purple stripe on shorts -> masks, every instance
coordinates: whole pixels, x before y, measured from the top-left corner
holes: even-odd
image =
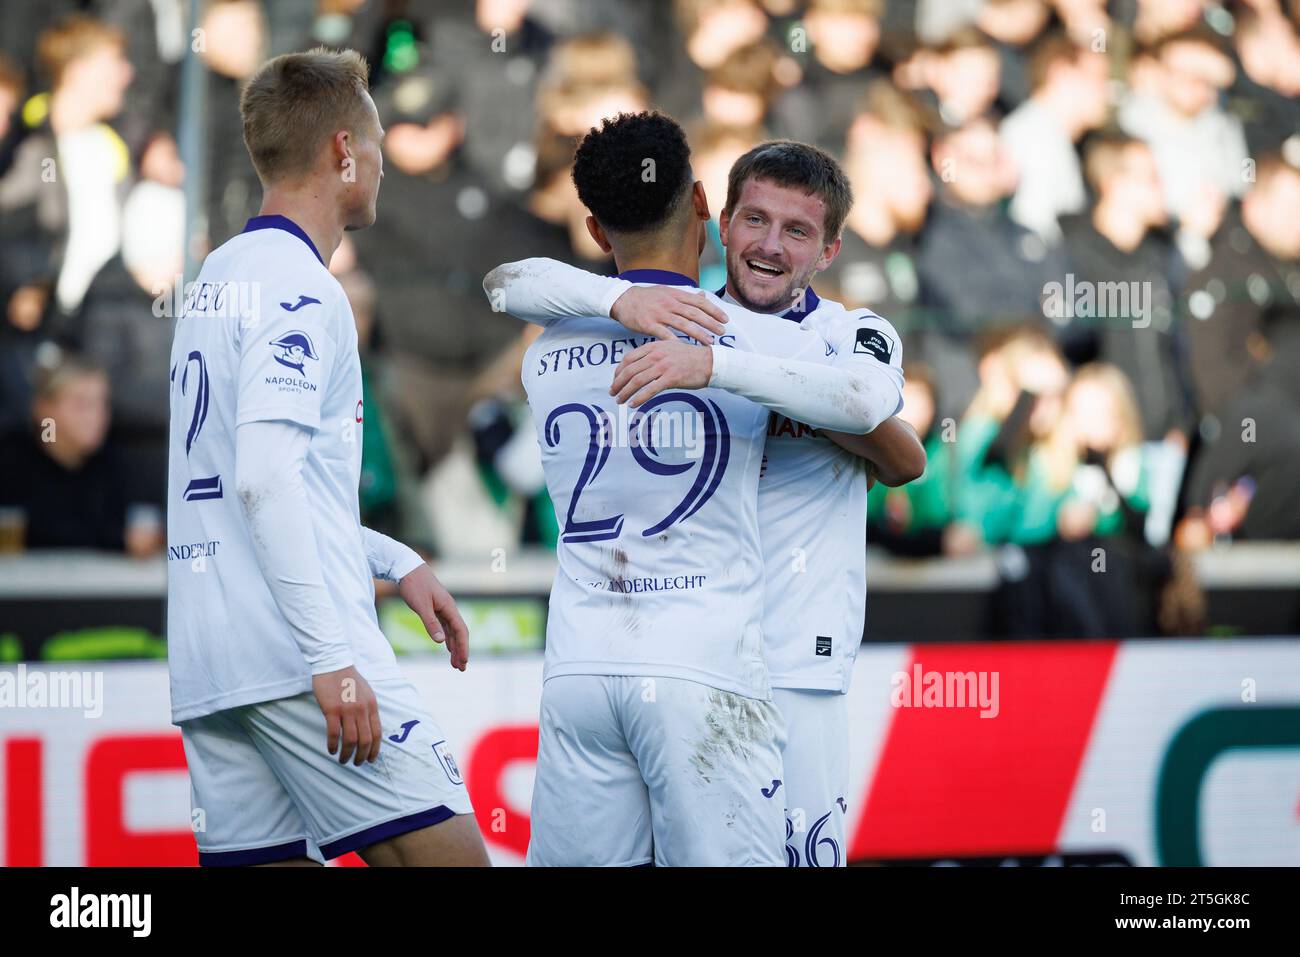
[[[306,840],[298,840],[272,846],[231,851],[199,852],[199,865],[205,867],[229,867],[250,866],[277,862],[291,859],[308,857]]]
[[[440,823],[454,816],[455,812],[444,805],[439,806],[375,825],[332,842],[320,846],[321,853],[328,860],[401,834]]]

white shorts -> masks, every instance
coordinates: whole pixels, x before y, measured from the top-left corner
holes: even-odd
[[[781,716],[772,704],[680,678],[582,675],[565,675],[547,679],[542,692],[539,748],[531,814],[531,838],[526,859],[529,866],[633,866],[654,863],[660,866],[783,866],[783,804],[777,792],[781,775],[780,749],[785,736]]]
[[[345,766],[327,752],[326,721],[312,693],[227,709],[180,724],[191,783],[191,799],[201,866],[242,866],[303,857],[326,860],[473,811],[460,774],[442,733],[425,710],[415,689],[402,679],[373,682],[384,738],[377,762]]]
[[[794,867],[832,867],[846,865],[846,798],[849,760],[847,696],[838,692],[773,688],[773,700],[785,721],[787,736],[783,752],[787,865]]]

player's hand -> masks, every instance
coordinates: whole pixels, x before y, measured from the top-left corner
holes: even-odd
[[[399,581],[399,593],[409,607],[419,615],[430,637],[436,642],[446,644],[452,667],[465,672],[469,654],[469,632],[452,596],[436,577],[428,564],[422,564]]]
[[[619,297],[611,309],[611,318],[632,331],[664,340],[673,340],[680,334],[694,339],[704,345],[711,345],[715,337],[725,333],[726,314],[701,291],[688,292],[681,287],[660,286],[634,286]]]
[[[375,761],[378,757],[383,736],[376,697],[368,684],[355,668],[351,667],[313,676],[313,693],[326,719],[328,753],[333,754],[338,750],[340,764],[346,764],[352,758],[355,766]]]
[[[632,408],[637,408],[667,388],[697,389],[707,387],[712,373],[712,350],[674,340],[647,343],[624,356],[617,369],[609,391],[611,395],[616,395],[619,404],[629,403]]]

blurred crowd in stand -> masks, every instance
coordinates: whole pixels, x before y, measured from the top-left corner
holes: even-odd
[[[439,555],[554,543],[556,530],[518,377],[531,329],[491,309],[479,283],[495,264],[545,255],[602,273],[614,267],[590,239],[569,173],[575,142],[604,116],[656,107],[683,121],[715,215],[732,161],[765,138],[813,141],[841,159],[856,193],[838,257],[813,283],[818,294],[885,315],[905,337],[905,410],[930,454],[922,480],[869,494],[869,540],[900,556],[961,556],[992,549],[1000,573],[999,634],[1195,633],[1205,613],[1185,556],[1235,540],[1300,539],[1300,1],[1281,0],[607,0],[209,0],[194,24],[183,0],[48,0],[0,9],[0,548],[102,548],[146,557],[163,549],[169,351],[184,265],[238,232],[259,207],[261,190],[242,144],[239,87],[268,56],[321,44],[363,51],[387,138],[377,225],[349,235],[329,266],[349,293],[358,325],[365,382],[363,521]],[[182,64],[191,53],[201,61],[201,114],[182,115]],[[715,290],[726,281],[715,219],[701,284]],[[186,221],[188,176],[202,186],[197,218]],[[183,161],[179,144],[195,133],[202,150]]]

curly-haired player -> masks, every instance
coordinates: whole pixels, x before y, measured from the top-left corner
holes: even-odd
[[[549,492],[563,521],[549,615],[529,864],[781,865],[785,863],[784,718],[774,706],[762,641],[763,563],[758,531],[758,481],[769,407],[815,427],[866,433],[893,412],[900,398],[893,379],[883,375],[860,388],[830,362],[831,349],[819,334],[715,300],[700,303],[728,320],[717,345],[688,347],[665,358],[680,374],[673,389],[627,405],[611,397],[614,370],[625,357],[645,351],[647,370],[659,369],[652,337],[635,335],[607,317],[575,318],[551,326],[529,347],[522,374],[537,428]],[[625,281],[695,287],[709,210],[679,125],[659,113],[618,116],[589,133],[577,151],[573,175],[594,240],[614,255]],[[744,370],[748,394],[707,387],[715,364]]]
[[[906,424],[893,417],[863,436],[809,428],[772,406],[757,504],[765,567],[765,599],[761,630],[774,699],[786,727],[780,794],[787,811],[786,857],[792,866],[835,866],[846,862],[845,818],[854,796],[849,789],[849,721],[845,702],[864,619],[866,595],[865,534],[867,467],[885,485],[903,485],[925,470],[925,452]],[[867,309],[850,310],[813,292],[810,281],[835,258],[853,193],[836,160],[815,146],[780,140],[762,143],[738,159],[731,169],[719,226],[726,249],[727,283],[716,295],[752,310],[771,314],[768,322],[817,330],[836,352],[834,365],[856,376],[861,391],[892,395],[903,383],[899,336],[888,321]],[[709,327],[711,305],[681,287],[639,286],[549,260],[530,259],[496,268],[485,284],[498,289],[509,312],[545,328],[594,314],[611,316],[631,331],[665,340],[633,351],[621,362],[614,388],[635,407],[664,389],[681,388],[694,359],[705,352],[676,340],[710,341],[727,326]],[[776,359],[718,349],[708,384],[770,405],[763,396],[788,378]],[[609,189],[607,180],[598,179],[595,189]],[[752,366],[768,366],[768,376]]]

